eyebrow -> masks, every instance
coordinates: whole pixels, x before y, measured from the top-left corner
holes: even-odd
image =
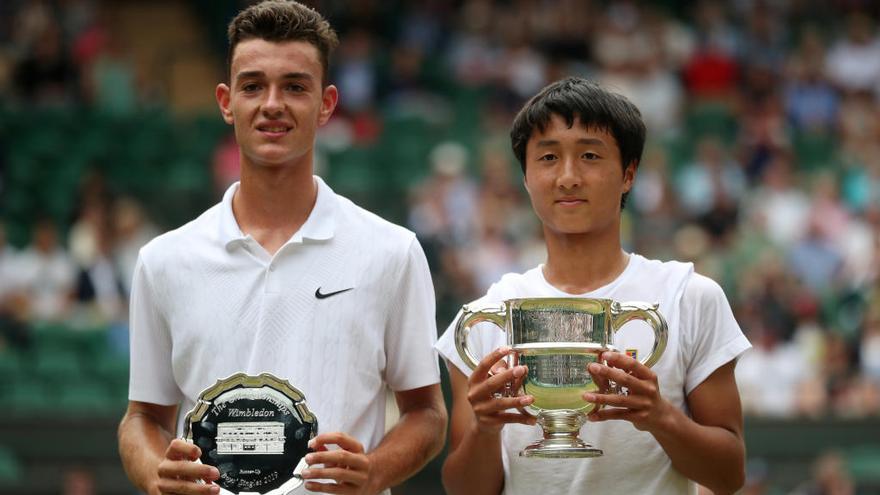
[[[594,145],[602,146],[606,146],[605,142],[599,139],[595,138],[581,138],[577,140],[577,144]],[[542,139],[537,142],[535,146],[542,147],[551,146],[560,144],[558,140]]]
[[[282,79],[305,80],[313,80],[314,78],[311,74],[303,72],[290,72],[282,75]],[[248,78],[258,78],[265,77],[265,73],[262,71],[244,71],[236,74],[236,81]]]

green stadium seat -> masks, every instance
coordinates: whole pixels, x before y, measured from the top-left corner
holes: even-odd
[[[813,171],[823,169],[834,169],[838,167],[838,163],[836,155],[838,144],[833,136],[799,132],[795,132],[793,138],[793,146],[797,159],[796,164],[800,170]]]
[[[880,446],[865,446],[851,449],[846,454],[847,465],[850,473],[858,484],[870,484],[874,486],[880,485]]]
[[[14,382],[9,399],[10,410],[13,414],[24,415],[31,414],[42,411],[47,411],[54,407],[56,402],[53,391],[43,381],[33,378],[28,379],[24,379]]]
[[[710,135],[717,136],[727,144],[731,144],[735,139],[738,128],[737,120],[730,110],[726,105],[718,103],[702,103],[688,110],[685,117],[685,128],[688,135],[694,139]]]
[[[67,350],[57,349],[49,347],[37,350],[34,356],[33,365],[32,369],[34,376],[48,383],[59,385],[71,380],[79,379],[83,375],[83,371],[79,354],[74,350]]]
[[[20,462],[12,450],[0,445],[0,483],[5,485],[16,484],[23,480],[23,469]]]
[[[125,403],[114,399],[107,386],[97,380],[82,379],[65,383],[59,389],[56,395],[56,401],[59,407],[63,408],[69,415],[83,415],[107,413],[124,410]]]

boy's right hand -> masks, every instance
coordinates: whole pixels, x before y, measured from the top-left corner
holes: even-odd
[[[528,371],[526,366],[508,367],[506,356],[512,352],[509,347],[503,346],[484,357],[468,378],[468,398],[476,418],[476,426],[479,432],[498,434],[505,424],[512,423],[535,425],[535,418],[523,412],[522,408],[532,403],[535,399],[529,395],[510,397],[504,395],[505,390],[518,391]],[[520,409],[519,413],[505,412],[513,408]]]
[[[160,463],[158,467],[158,478],[151,493],[160,494],[191,495],[215,495],[219,493],[220,487],[212,483],[221,477],[216,467],[195,462],[201,455],[200,447],[180,439],[173,439],[166,450],[164,459]],[[200,480],[206,482],[201,484]]]

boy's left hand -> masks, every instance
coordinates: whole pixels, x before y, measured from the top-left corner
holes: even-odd
[[[609,380],[615,382],[619,389],[626,388],[626,394],[586,392],[582,396],[585,401],[608,407],[599,408],[587,416],[590,421],[620,420],[630,421],[638,430],[651,431],[658,427],[664,419],[669,417],[668,410],[672,405],[661,396],[657,375],[648,367],[628,355],[617,352],[604,352],[600,357],[599,362],[589,364],[588,370],[602,390],[608,390]]]
[[[302,472],[303,480],[332,480],[336,483],[327,483],[312,481],[307,481],[305,485],[306,489],[315,492],[360,495],[365,494],[370,494],[375,492],[372,486],[373,467],[369,457],[365,454],[362,444],[348,434],[337,432],[320,434],[310,441],[309,445],[315,452],[307,454],[305,458],[310,467]],[[336,445],[341,448],[334,450],[328,450],[326,445]],[[324,465],[316,469],[310,466]]]

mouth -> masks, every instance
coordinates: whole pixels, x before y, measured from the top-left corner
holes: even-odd
[[[274,138],[282,137],[288,133],[293,127],[287,125],[281,124],[264,124],[257,126],[257,130],[261,133],[267,137]]]
[[[555,204],[565,207],[573,207],[582,205],[587,203],[587,199],[575,198],[563,198],[555,200]]]

